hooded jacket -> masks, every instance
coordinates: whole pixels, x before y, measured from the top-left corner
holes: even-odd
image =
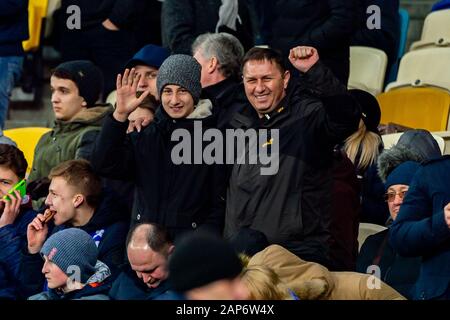
[[[380,155],[378,161],[378,173],[382,181],[385,182],[389,174],[400,164],[407,161],[414,161],[419,163],[423,163],[429,160],[441,157],[441,151],[438,144],[429,131],[422,129],[416,129],[414,130],[408,130],[401,135],[396,145],[389,149],[384,150]]]
[[[27,299],[30,300],[109,300],[108,292],[111,286],[110,276],[110,272],[108,266],[100,261],[97,261],[95,268],[95,273],[87,281],[85,285],[82,289],[78,290],[72,291],[66,294],[60,291],[53,289],[48,290],[32,296]]]
[[[113,193],[104,192],[103,197],[100,204],[87,224],[79,228],[90,234],[96,242],[99,252],[98,259],[105,263],[111,271],[111,281],[115,278],[119,272],[118,268],[124,261],[125,244],[126,236],[128,232],[129,224],[122,220],[123,215],[121,206],[116,201]],[[43,265],[43,261],[39,253],[33,254],[29,254],[26,244],[19,254],[21,258],[19,270],[20,295],[24,297],[28,297],[41,291],[44,285],[45,279],[41,272]],[[49,225],[49,230],[47,238],[53,234],[63,229],[73,227],[72,225],[67,224],[58,226]]]
[[[83,158],[89,160],[91,155],[94,142],[100,130],[102,121],[113,109],[112,105],[107,104],[85,109],[78,114],[72,121],[66,121],[56,120],[53,129],[42,136],[35,148],[33,164],[28,181],[34,181],[40,178],[47,177],[51,169],[64,161]]]
[[[199,142],[194,135],[194,126],[202,126],[202,130],[216,127],[216,115],[211,114],[212,106],[210,100],[200,100],[199,104],[194,111],[188,118],[180,119],[173,119],[169,117],[162,106],[157,111],[153,122],[141,131],[126,135],[128,121],[122,123],[116,120],[111,116],[107,117],[95,146],[92,163],[97,172],[109,178],[134,181],[136,186],[136,209],[132,219],[132,223],[152,222],[162,224],[174,236],[186,231],[195,230],[199,227],[209,228],[220,234],[223,227],[225,186],[224,170],[221,170],[222,165],[201,163],[194,164],[195,149],[191,151],[190,163],[174,164],[172,157],[172,151],[181,142],[171,141],[172,133],[177,129],[185,129],[179,132],[190,135],[193,147]]]
[[[301,300],[406,300],[400,294],[380,280],[378,285],[371,279],[371,275],[352,272],[331,272],[326,268],[319,264],[302,260],[281,246],[276,245],[272,245],[253,256],[249,261],[248,266],[257,265],[264,265],[273,269],[283,282],[292,290],[298,294]],[[380,287],[369,288],[369,283]]]
[[[334,145],[343,140],[356,130],[360,115],[358,105],[347,93],[346,89],[332,74],[330,70],[318,61],[304,76],[303,82],[297,83],[291,78],[286,96],[280,103],[280,107],[267,118],[259,118],[250,106],[235,115],[232,124],[235,128],[279,129],[279,155],[272,154],[273,159],[278,155],[278,173],[270,175],[261,175],[261,164],[234,164],[227,193],[225,236],[230,239],[242,228],[250,228],[264,233],[270,243],[283,245],[305,259],[328,264],[328,248],[332,184],[331,167]]]

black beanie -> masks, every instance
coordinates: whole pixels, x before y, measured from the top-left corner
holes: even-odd
[[[69,74],[72,81],[74,81],[78,88],[80,96],[84,98],[87,104],[87,107],[93,107],[97,100],[98,100],[103,89],[103,75],[100,69],[88,60],[76,60],[65,62],[57,66],[53,73],[63,72]]]
[[[232,279],[239,275],[242,270],[242,263],[230,244],[215,236],[204,233],[196,232],[182,239],[179,244],[176,244],[174,252],[170,257],[169,262],[169,280],[172,286],[172,289],[179,292],[183,292],[206,285],[215,281],[225,279]]]
[[[367,129],[372,132],[379,133],[378,128],[381,118],[381,111],[378,102],[374,96],[368,92],[362,90],[356,89],[352,89],[348,91],[358,103],[361,109],[361,117]]]

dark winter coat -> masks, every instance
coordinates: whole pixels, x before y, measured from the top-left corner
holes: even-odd
[[[402,256],[423,257],[419,277],[416,283],[413,294],[413,299],[450,299],[450,229],[444,218],[444,208],[450,201],[450,190],[449,186],[450,176],[450,156],[446,156],[439,159],[431,160],[420,167],[416,173],[411,183],[407,194],[401,207],[398,215],[391,227],[391,234],[390,239],[392,247]]]
[[[366,238],[358,255],[356,271],[362,273],[368,273],[368,267],[374,265],[380,267],[380,279],[396,290],[408,299],[412,299],[411,290],[418,277],[421,263],[421,259],[417,257],[402,257],[395,251],[389,243],[389,228]]]
[[[167,228],[173,237],[183,232],[195,230],[199,227],[211,229],[218,233],[222,232],[224,215],[226,180],[222,165],[212,164],[195,164],[191,157],[191,164],[175,164],[171,156],[172,150],[179,142],[170,140],[172,133],[177,129],[186,129],[190,134],[194,145],[200,141],[195,141],[193,132],[195,125],[202,126],[203,130],[216,127],[216,117],[211,115],[201,119],[171,119],[161,106],[156,113],[154,121],[140,132],[136,132],[126,135],[128,122],[118,122],[111,116],[107,118],[95,146],[92,164],[100,174],[109,178],[134,181],[136,186],[136,209],[132,219],[132,223],[152,222],[161,224]],[[196,156],[193,149],[190,156]]]
[[[355,1],[329,0],[273,0],[270,11],[271,31],[268,43],[271,47],[281,50],[284,57],[287,59],[290,49],[297,46],[311,46],[317,49],[322,60],[343,83],[347,84],[349,73],[349,49],[350,37],[355,29],[355,24],[356,12]]]
[[[358,46],[366,46],[380,49],[386,53],[390,64],[396,61],[400,34],[399,0],[358,0],[358,19],[357,17],[358,25],[356,32],[351,36],[351,45]],[[379,7],[381,16],[379,17],[380,25],[380,29],[375,28],[371,29],[368,28],[368,22],[374,21],[370,18],[374,14],[371,10],[368,15],[367,10],[371,5],[375,5]]]
[[[191,47],[196,37],[204,33],[209,32],[214,33],[219,19],[219,9],[222,3],[222,0],[165,0],[163,3],[161,16],[162,26],[162,41],[164,46],[170,49],[172,53],[176,53],[191,54]],[[250,20],[248,7],[245,1],[239,1],[239,7],[238,12],[241,19],[242,23],[237,22],[237,31],[222,27],[217,31],[231,33],[237,37],[246,49],[250,49],[253,45],[253,41],[252,24]]]
[[[5,56],[18,56],[23,54],[22,41],[28,39],[29,35],[28,24],[28,0],[16,0],[12,1],[0,1],[0,57]]]
[[[64,14],[69,6],[76,5],[81,9],[81,28],[84,29],[91,27],[100,25],[104,21],[108,19],[114,24],[121,29],[127,28],[133,24],[133,20],[137,17],[135,11],[139,0],[99,0],[95,1],[87,0],[61,0],[61,12]],[[70,17],[68,13],[66,17]]]
[[[23,208],[13,224],[6,225],[0,228],[0,299],[15,299],[17,294],[16,291],[17,278],[19,270],[20,256],[18,253],[25,244],[27,240],[27,226],[35,217],[37,213],[33,210]]]
[[[261,165],[243,164],[235,164],[231,175],[227,197],[225,236],[230,238],[242,228],[249,228],[263,232],[271,244],[281,244],[307,261],[315,261],[328,265],[328,248],[332,187],[331,166],[334,145],[343,140],[357,129],[360,113],[358,105],[347,93],[346,88],[334,77],[329,69],[319,62],[306,73],[304,82],[300,84],[291,79],[286,98],[280,102],[280,107],[269,116],[259,119],[253,108],[246,108],[233,119],[235,128],[279,129],[279,159],[278,172],[273,175],[261,175]]]

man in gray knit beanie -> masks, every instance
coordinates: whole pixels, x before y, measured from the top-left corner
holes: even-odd
[[[194,101],[195,106],[198,103],[201,92],[201,85],[200,81],[201,73],[201,66],[192,56],[181,54],[177,54],[168,57],[161,66],[157,78],[157,87],[160,98],[162,95],[162,91],[166,85],[177,85],[189,91]]]
[[[96,244],[90,235],[81,229],[75,228],[70,228],[55,233],[46,240],[40,252],[46,261],[45,263],[51,262],[57,266],[64,273],[68,276],[73,276],[79,269],[80,281],[81,283],[85,283],[95,272],[95,266],[97,261],[98,251]],[[48,281],[48,287],[52,289],[52,275],[45,274]],[[46,269],[44,264],[43,272],[45,273]]]

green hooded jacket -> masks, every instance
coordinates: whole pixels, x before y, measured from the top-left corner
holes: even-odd
[[[82,110],[75,118],[70,121],[66,121],[56,120],[53,129],[42,136],[35,149],[33,165],[28,180],[33,181],[48,176],[52,168],[65,161],[80,158],[89,160],[92,153],[94,142],[101,128],[102,122],[105,117],[114,110],[111,104],[99,104],[94,107]]]

